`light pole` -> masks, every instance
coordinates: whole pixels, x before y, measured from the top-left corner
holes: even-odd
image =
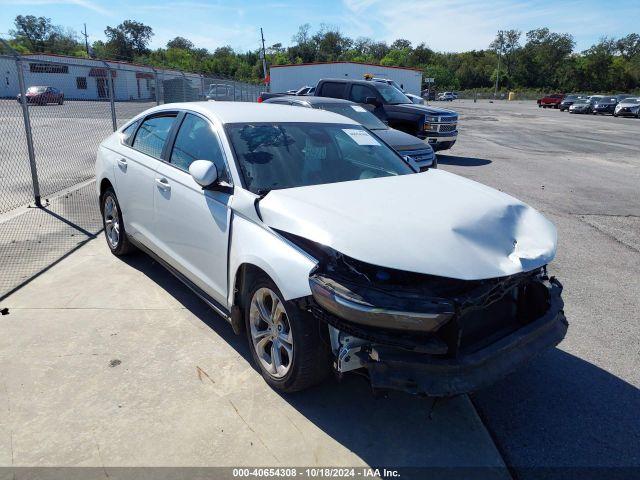
[[[262,49],[262,56],[263,72],[265,81],[266,83],[267,75],[266,54],[264,37],[262,28],[260,28],[261,33]]]

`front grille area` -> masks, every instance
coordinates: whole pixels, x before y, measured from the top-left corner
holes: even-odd
[[[452,132],[456,130],[457,126],[456,124],[442,124],[440,125],[439,126],[439,132]]]
[[[443,116],[439,118],[439,123],[455,123],[458,121],[458,117],[456,116]]]

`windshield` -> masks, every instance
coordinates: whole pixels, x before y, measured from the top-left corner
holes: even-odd
[[[638,98],[626,98],[619,103],[624,104],[633,104],[640,103],[640,99]]]
[[[41,86],[31,86],[33,87],[29,87],[27,91],[30,93],[41,93],[45,92],[47,87]]]
[[[597,100],[597,103],[617,103],[617,99],[616,98],[608,97],[604,97]]]
[[[589,101],[585,99],[579,99],[575,101],[574,105],[578,105],[585,104],[589,103]]]
[[[361,106],[355,104],[327,103],[325,104],[318,104],[317,108],[333,112],[350,118],[363,125],[370,130],[388,129],[387,125],[386,125],[374,115]]]
[[[247,189],[260,196],[271,190],[409,174],[414,172],[400,156],[359,125],[310,123],[264,123],[244,124],[229,124],[225,127],[236,157],[237,163]]]
[[[410,99],[403,94],[400,90],[392,86],[385,83],[376,82],[376,87],[378,91],[384,99],[386,103],[391,104],[402,104],[413,103]]]

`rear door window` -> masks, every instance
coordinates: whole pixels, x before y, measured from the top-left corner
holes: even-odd
[[[189,167],[194,160],[208,160],[214,163],[217,168],[219,179],[222,181],[229,182],[229,177],[228,172],[220,144],[208,121],[196,115],[190,114],[186,114],[181,126],[176,136],[170,159],[170,163],[183,170],[188,172]]]
[[[155,158],[160,159],[170,131],[176,117],[175,115],[165,115],[161,116],[156,116],[145,119],[138,130],[132,145],[134,149]]]
[[[326,82],[322,84],[321,96],[335,98],[344,98],[345,88],[346,84],[341,82]]]

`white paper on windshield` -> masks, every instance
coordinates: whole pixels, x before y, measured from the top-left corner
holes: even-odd
[[[364,113],[362,112],[366,112],[366,109],[358,105],[352,105],[351,108],[357,112]]]
[[[350,138],[360,145],[373,145],[378,146],[380,145],[378,141],[366,131],[357,129],[342,129]]]

